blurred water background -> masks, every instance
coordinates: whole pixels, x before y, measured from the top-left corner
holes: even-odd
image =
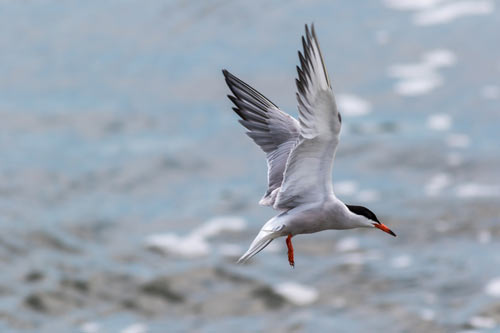
[[[0,1],[0,261],[0,332],[257,332],[498,332],[500,328],[500,83],[499,2],[489,0],[269,1]],[[331,231],[294,238],[296,269],[289,268],[283,240],[277,240],[247,265],[235,265],[263,223],[275,213],[257,204],[266,187],[264,154],[247,138],[232,111],[220,69],[227,68],[260,91],[287,112],[296,115],[294,77],[304,24],[314,22],[344,120],[342,136],[334,170],[334,189],[346,203],[366,205],[399,235],[396,239],[374,230]]]

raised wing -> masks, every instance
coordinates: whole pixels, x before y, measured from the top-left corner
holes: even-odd
[[[290,152],[297,142],[299,135],[299,124],[297,120],[279,109],[276,105],[250,86],[233,75],[226,70],[223,70],[226,82],[234,96],[228,95],[229,99],[234,103],[235,107],[233,110],[242,118],[238,121],[248,129],[247,133],[261,148],[266,153],[268,168],[268,188],[265,194],[259,203],[262,205],[273,206],[277,194],[277,190],[281,185],[285,168]]]
[[[292,208],[304,203],[320,202],[333,194],[332,181],[332,174],[333,162],[338,143],[341,126],[341,118],[337,108],[329,79],[313,26],[311,34],[306,24],[305,38],[302,36],[303,54],[299,51],[300,67],[297,67],[298,79],[296,83],[298,91],[297,95],[300,129],[299,141],[290,154],[286,167],[283,181],[274,204],[274,208],[283,210]]]

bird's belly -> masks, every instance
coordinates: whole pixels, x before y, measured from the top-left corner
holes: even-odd
[[[340,230],[353,228],[353,226],[344,223],[340,220],[332,219],[331,213],[325,210],[314,207],[313,209],[301,211],[294,214],[290,214],[285,224],[286,226],[284,232],[292,235],[314,233],[326,230]]]
[[[301,214],[289,220],[285,227],[289,233],[293,235],[300,234],[305,234],[314,233],[325,230],[330,229],[323,216],[319,215],[311,214]]]

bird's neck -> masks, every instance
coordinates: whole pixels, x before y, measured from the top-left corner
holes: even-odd
[[[364,227],[372,227],[371,223],[365,218],[357,214],[351,212],[340,200],[335,198],[334,200],[330,201],[329,207],[326,209],[330,212],[327,213],[331,218],[330,224],[328,229],[350,229]]]
[[[372,227],[372,222],[371,222],[363,216],[348,211],[348,216],[347,218],[349,222],[352,226],[352,228],[361,228]]]

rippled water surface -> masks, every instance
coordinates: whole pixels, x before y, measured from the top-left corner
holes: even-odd
[[[500,83],[499,4],[492,0],[279,1],[275,2],[195,1],[5,1],[0,1],[0,186],[0,332],[115,332],[128,333],[192,331],[403,332],[500,331]],[[247,138],[232,111],[220,69],[227,68],[296,117],[294,77],[303,25],[314,21],[344,122],[340,145],[334,168],[334,190],[343,201],[367,206],[399,235],[396,239],[372,230],[333,231],[295,237],[296,269],[289,268],[283,239],[278,239],[246,265],[234,264],[273,211],[256,204],[265,190],[266,166],[263,153]]]

